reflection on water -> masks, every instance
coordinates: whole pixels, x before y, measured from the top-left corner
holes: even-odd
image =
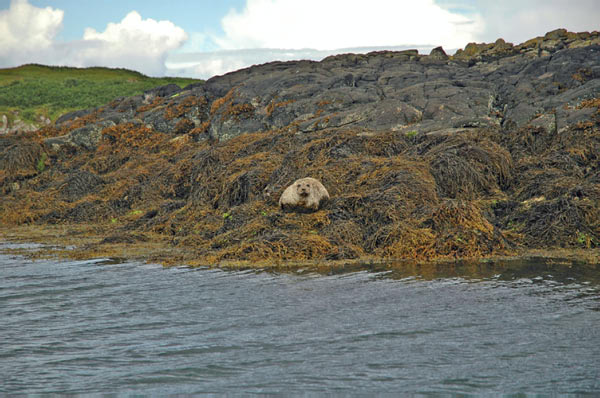
[[[595,284],[600,284],[600,264],[589,264],[563,259],[550,259],[541,257],[524,259],[489,261],[482,262],[472,261],[467,261],[427,263],[422,264],[409,262],[387,263],[373,263],[351,264],[333,269],[328,274],[341,274],[366,270],[375,273],[380,273],[386,278],[399,280],[407,278],[416,278],[428,280],[451,278],[462,278],[470,280],[485,280],[489,279],[509,281],[524,278],[549,278],[561,283],[569,283],[579,281]]]
[[[370,265],[368,271],[348,267],[345,272],[284,274],[249,271],[234,272],[206,269],[171,268],[103,259],[91,261],[32,261],[6,254],[0,256],[0,394],[91,393],[155,394],[192,393],[304,393],[308,392],[450,394],[474,393],[535,394],[600,392],[600,266],[577,265],[545,260],[480,264]]]

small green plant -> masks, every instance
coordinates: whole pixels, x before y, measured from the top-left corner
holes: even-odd
[[[597,240],[594,237],[587,234],[583,232],[578,232],[577,235],[576,239],[579,244],[586,247],[586,248],[590,248],[593,246],[591,245],[597,246],[598,244]]]
[[[405,133],[405,134],[407,138],[413,138],[419,133],[415,130],[412,130]]]
[[[228,212],[224,212],[226,213],[223,213],[223,218],[224,220],[228,220],[231,219],[232,215]]]
[[[133,210],[127,214],[131,216],[134,215],[139,215],[143,213],[143,211],[139,210]]]
[[[47,159],[47,155],[44,151],[41,156],[36,165],[36,168],[39,173],[42,173],[45,169],[45,163]]]
[[[112,223],[110,224],[116,224],[118,222],[117,218],[113,218],[115,217],[111,218],[110,222]]]
[[[507,224],[507,229],[513,231],[522,231],[525,227],[524,223],[522,223],[511,220]]]
[[[266,217],[268,214],[267,212],[263,210],[262,212],[261,210],[261,215]]]

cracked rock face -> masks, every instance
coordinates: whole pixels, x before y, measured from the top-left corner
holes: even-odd
[[[452,57],[448,57],[442,48],[435,48],[428,57],[413,51],[391,52],[376,52],[364,55],[348,54],[329,57],[320,62],[308,61],[274,62],[211,78],[203,85],[196,85],[182,91],[170,86],[141,96],[117,100],[113,108],[107,107],[98,113],[98,119],[107,124],[129,122],[141,123],[165,133],[180,134],[195,129],[200,132],[198,139],[228,140],[244,133],[280,129],[304,133],[330,128],[363,128],[368,130],[429,133],[451,129],[490,127],[512,129],[529,125],[555,131],[559,131],[590,116],[572,106],[582,100],[596,96],[600,91],[600,48],[598,34],[572,34],[562,30],[549,33],[544,37],[515,46],[500,39],[489,45],[472,43]],[[538,56],[532,57],[531,48],[540,49]]]
[[[415,131],[425,133],[449,128],[499,126],[506,128],[522,127],[534,120],[549,128],[552,123],[555,129],[572,121],[573,115],[555,111],[559,107],[592,97],[600,91],[600,45],[560,51],[550,56],[533,59],[525,55],[517,55],[474,65],[450,60],[440,63],[425,62],[430,57],[417,57],[413,59],[376,54],[361,56],[347,55],[320,62],[273,63],[210,79],[203,89],[213,97],[225,96],[228,92],[236,104],[256,102],[254,115],[245,119],[234,119],[230,128],[239,131],[252,131],[293,126],[303,133],[325,128],[349,126],[377,130]],[[216,138],[220,138],[221,131],[215,129]],[[550,115],[542,120],[538,120],[542,114]]]

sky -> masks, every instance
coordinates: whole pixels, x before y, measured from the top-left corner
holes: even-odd
[[[433,47],[442,46],[450,54],[472,42],[492,42],[499,38],[517,44],[555,29],[564,28],[574,32],[600,30],[600,0],[274,0],[89,0],[0,0],[0,68],[13,67],[29,63],[82,67],[97,66],[118,67],[136,70],[150,76],[184,76],[204,79],[256,64],[279,60],[309,59],[318,60],[333,54],[379,50],[417,49],[426,55]]]

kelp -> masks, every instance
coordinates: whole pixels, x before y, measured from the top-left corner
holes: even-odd
[[[397,131],[376,132],[360,129],[325,129],[304,133],[288,128],[243,134],[223,142],[198,139],[209,127],[198,128],[184,115],[196,105],[209,106],[201,99],[168,102],[164,113],[178,119],[176,131],[162,132],[139,122],[120,123],[104,129],[96,150],[78,149],[70,152],[44,147],[43,138],[66,132],[68,127],[0,141],[0,182],[4,195],[0,203],[2,225],[75,223],[104,225],[111,233],[98,241],[94,254],[112,245],[145,244],[148,236],[167,243],[174,254],[170,261],[213,264],[238,261],[257,262],[324,261],[369,258],[427,261],[438,259],[475,258],[514,253],[522,248],[574,247],[595,248],[600,240],[600,131],[595,121],[589,126],[574,126],[559,136],[532,127],[509,133],[498,128],[472,129],[450,134],[423,134],[413,137]],[[315,213],[282,212],[277,201],[284,189],[296,179],[308,176],[318,178],[330,192],[331,200]],[[240,118],[253,110],[236,101],[234,89],[211,104],[211,112]],[[274,103],[272,112],[284,104]]]
[[[470,135],[460,135],[446,138],[438,144],[427,150],[423,155],[428,158],[440,195],[449,198],[471,199],[496,194],[507,188],[512,176],[513,162],[509,152],[491,140]]]

